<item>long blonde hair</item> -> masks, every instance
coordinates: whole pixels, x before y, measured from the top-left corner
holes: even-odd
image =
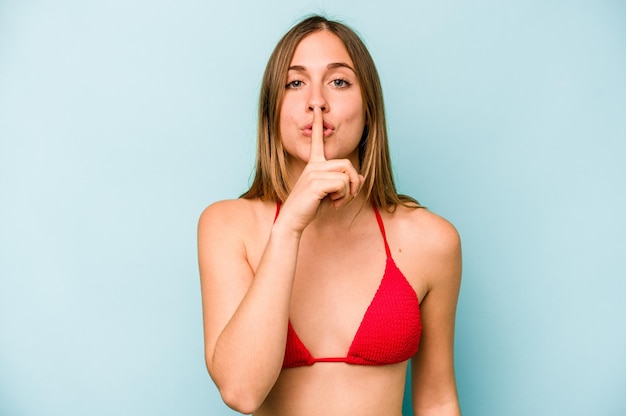
[[[343,42],[353,63],[361,88],[365,112],[365,127],[359,146],[359,158],[361,173],[365,178],[363,190],[367,199],[378,207],[392,212],[398,204],[415,207],[420,207],[419,203],[412,198],[397,193],[393,177],[389,152],[382,88],[374,62],[365,45],[356,33],[344,24],[315,15],[303,20],[287,32],[277,44],[267,63],[262,82],[259,101],[257,156],[254,180],[249,190],[240,197],[249,199],[258,198],[265,200],[285,200],[289,194],[292,184],[288,173],[284,148],[280,137],[279,120],[288,69],[295,50],[301,40],[311,33],[325,30],[335,35]]]

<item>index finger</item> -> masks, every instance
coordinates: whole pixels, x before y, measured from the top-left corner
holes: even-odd
[[[323,123],[323,117],[321,108],[317,106],[314,107],[312,130],[311,142],[309,159],[308,163],[317,162],[322,162],[326,161],[324,153]]]

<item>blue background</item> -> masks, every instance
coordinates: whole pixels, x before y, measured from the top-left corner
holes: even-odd
[[[357,28],[378,64],[385,92],[393,159],[399,188],[454,223],[463,237],[465,266],[457,322],[456,362],[459,393],[464,415],[626,415],[626,242],[626,167],[626,3],[622,1],[408,1],[404,2],[322,1],[235,2],[119,0],[75,1],[0,0],[0,415],[229,415],[204,368],[200,303],[195,246],[196,221],[203,207],[216,200],[235,197],[248,185],[254,158],[257,94],[264,65],[278,38],[305,13],[324,12]]]

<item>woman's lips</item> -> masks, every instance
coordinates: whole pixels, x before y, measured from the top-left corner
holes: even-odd
[[[334,126],[328,122],[324,122],[323,125],[323,137],[326,138],[333,134],[334,130]],[[311,137],[312,135],[312,123],[309,123],[301,128],[301,130],[302,134],[306,137]]]

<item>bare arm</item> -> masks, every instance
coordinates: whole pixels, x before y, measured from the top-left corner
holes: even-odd
[[[250,267],[244,242],[250,231],[240,217],[251,214],[237,211],[232,201],[214,204],[205,210],[200,219],[198,231],[198,242],[205,335],[205,351],[207,367],[225,402],[231,407],[244,413],[251,413],[260,406],[273,386],[281,371],[285,348],[289,306],[294,279],[300,239],[303,231],[314,217],[322,200],[328,196],[337,208],[349,202],[358,191],[363,180],[348,160],[325,161],[323,143],[323,122],[321,110],[316,108],[309,162],[291,192],[272,228],[256,271]]]
[[[300,236],[285,230],[278,221],[272,231],[255,275],[248,263],[242,237],[243,230],[236,225],[237,219],[229,217],[239,213],[226,203],[218,203],[206,209],[200,219],[198,239],[200,273],[201,277],[205,334],[205,352],[207,367],[226,404],[245,413],[250,413],[255,410],[274,384],[281,369],[285,345],[289,303]]]
[[[428,233],[428,252],[429,265],[426,270],[427,278],[430,283],[429,290],[421,305],[421,312],[423,331],[419,350],[412,362],[413,407],[415,416],[456,416],[460,415],[454,372],[454,328],[457,300],[460,287],[461,273],[461,249],[459,235],[450,223],[436,216]]]

